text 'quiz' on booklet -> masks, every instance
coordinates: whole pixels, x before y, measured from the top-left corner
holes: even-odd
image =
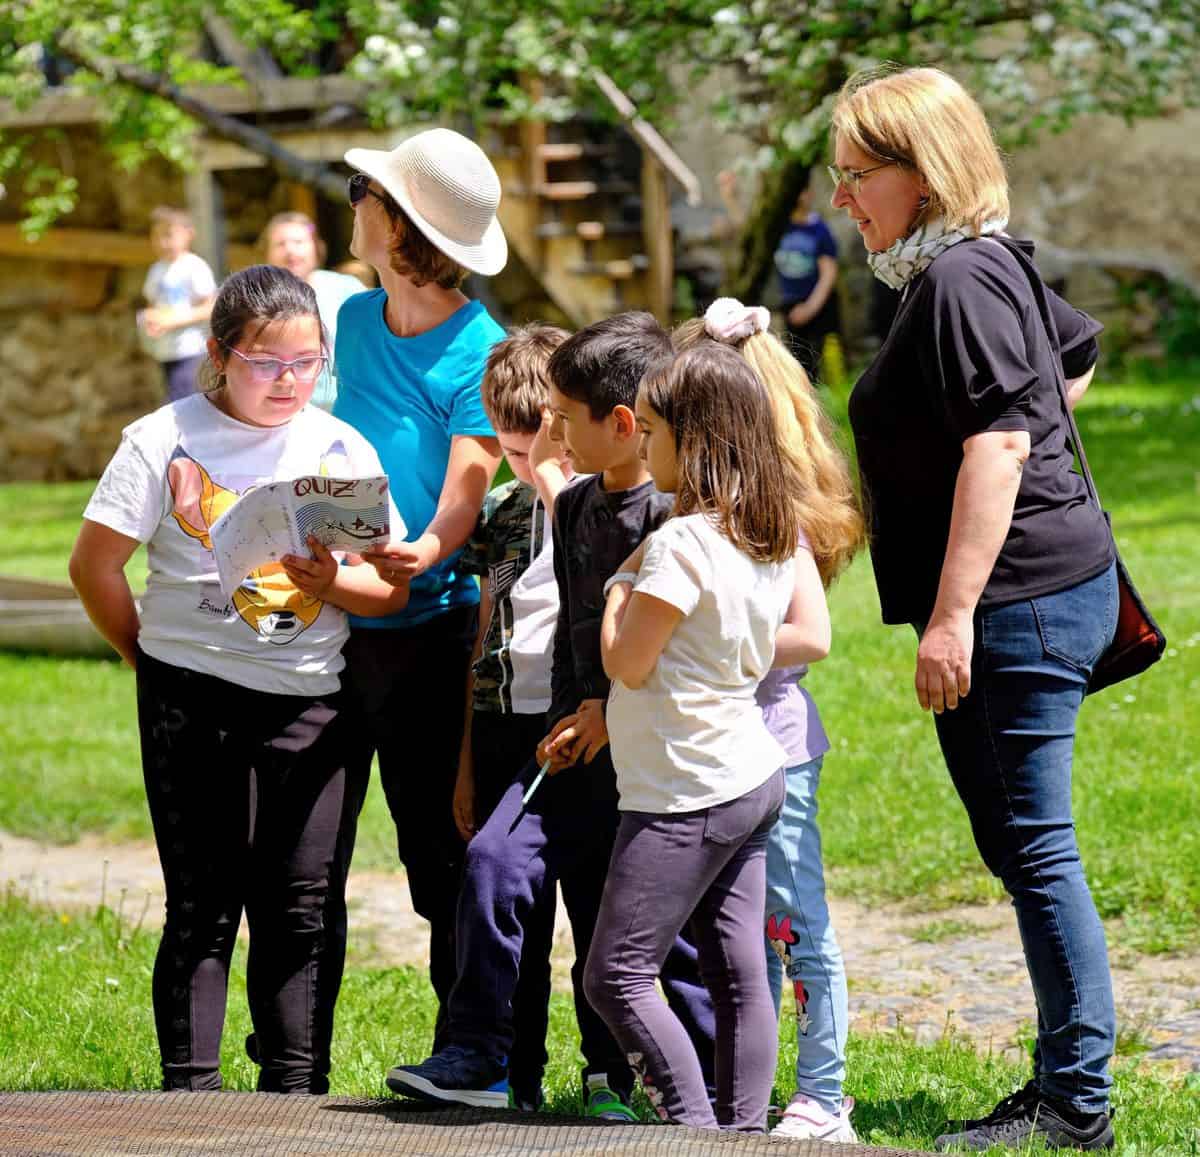
[[[220,585],[229,598],[250,573],[289,554],[312,557],[306,539],[312,535],[327,548],[358,553],[389,541],[388,479],[385,475],[359,479],[340,479],[321,476],[305,476],[287,481],[275,482],[248,491],[210,527],[210,534]]]

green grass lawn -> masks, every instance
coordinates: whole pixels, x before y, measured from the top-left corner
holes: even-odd
[[[106,910],[60,915],[0,893],[0,1090],[83,1089],[153,1089],[159,1078],[149,992],[156,938]],[[854,1122],[864,1142],[927,1149],[948,1118],[975,1114],[1024,1080],[1022,1070],[997,1058],[978,1055],[968,1043],[951,1037],[930,1046],[919,1046],[904,1036],[890,1034],[850,1039],[847,1084],[858,1100]],[[412,969],[375,969],[361,966],[348,969],[339,1005],[334,1044],[333,1093],[362,1096],[387,1096],[382,1077],[393,1063],[423,1058],[433,1029],[433,999],[425,976]],[[1200,1142],[1200,1080],[1117,1059],[1114,1096],[1121,1154],[1198,1154]],[[550,1059],[545,1084],[549,1112],[579,1112],[577,1035],[570,998],[552,997]],[[250,1027],[244,996],[245,948],[238,946],[223,1044],[222,1069],[227,1088],[252,1089],[257,1071],[241,1049]],[[786,1017],[773,1102],[784,1105],[794,1089],[794,1020]],[[643,1119],[652,1119],[642,1101]]]
[[[1179,379],[1092,388],[1078,414],[1102,496],[1113,513],[1119,543],[1132,573],[1171,641],[1167,658],[1145,676],[1095,696],[1082,715],[1076,762],[1076,813],[1085,866],[1116,943],[1155,952],[1200,944],[1200,713],[1200,405],[1200,387]],[[868,561],[862,557],[830,594],[835,633],[833,654],[808,677],[835,746],[825,764],[821,814],[833,891],[874,902],[901,900],[930,908],[1000,896],[1000,889],[978,862],[964,815],[944,771],[930,719],[918,710],[911,685],[915,643],[910,630],[881,627]],[[131,676],[115,664],[0,654],[0,754],[9,773],[0,779],[0,828],[31,836],[69,841],[84,832],[150,838],[140,783]],[[0,520],[7,530],[0,571],[62,579],[89,483],[0,486]],[[364,813],[357,864],[392,866],[393,843],[380,793],[374,789]],[[145,565],[135,558],[136,587]]]
[[[1092,389],[1079,418],[1129,568],[1170,638],[1170,655],[1147,676],[1099,695],[1084,710],[1078,747],[1076,810],[1085,863],[1114,941],[1130,949],[1157,951],[1200,945],[1200,756],[1200,492],[1200,389],[1180,379]],[[880,627],[869,565],[863,558],[833,591],[834,655],[813,671],[809,681],[833,739],[822,795],[825,849],[834,891],[872,902],[902,901],[931,910],[924,937],[933,941],[956,933],[938,907],[1001,895],[980,865],[939,757],[930,721],[918,710],[911,688],[915,644],[910,631]],[[107,912],[61,915],[0,894],[0,1089],[154,1088],[158,1079],[149,994],[155,938]],[[115,839],[151,837],[139,774],[132,675],[114,662],[0,655],[0,829],[63,842],[93,832]],[[982,1111],[1025,1078],[1022,1070],[952,1037],[928,1047],[892,1034],[851,1039],[847,1086],[859,1100],[854,1123],[865,1141],[926,1149],[947,1118]],[[410,969],[375,969],[360,945],[346,974],[335,1041],[334,1092],[378,1096],[388,1065],[425,1056],[434,1014],[426,978]],[[1200,1075],[1184,1078],[1118,1055],[1115,1095],[1120,1153],[1200,1154]],[[0,486],[1,572],[61,580],[90,483]],[[547,1107],[565,1113],[579,1108],[577,1039],[569,998],[553,998]],[[255,1071],[240,1049],[249,1026],[244,997],[244,952],[238,949],[222,1065],[229,1088],[252,1088]],[[362,817],[357,866],[394,866],[393,834],[376,786]],[[795,1051],[787,1023],[781,1046],[775,1101],[784,1104],[791,1091]],[[142,586],[146,562],[140,553],[129,568],[134,589]]]

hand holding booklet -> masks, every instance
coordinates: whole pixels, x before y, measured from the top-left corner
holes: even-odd
[[[229,598],[251,572],[288,554],[310,556],[307,538],[312,535],[328,549],[359,552],[388,543],[390,536],[387,476],[354,479],[308,476],[269,484],[248,491],[210,527],[210,534],[220,585]]]

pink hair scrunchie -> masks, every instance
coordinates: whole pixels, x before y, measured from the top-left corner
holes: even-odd
[[[770,328],[770,311],[762,306],[747,307],[734,298],[718,298],[708,308],[704,316],[704,327],[707,334],[717,341],[728,344],[739,342],[755,334],[765,332]]]

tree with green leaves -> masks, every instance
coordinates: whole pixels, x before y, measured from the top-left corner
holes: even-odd
[[[117,163],[131,169],[152,152],[184,165],[195,123],[263,153],[281,171],[335,197],[341,194],[315,167],[287,153],[260,131],[188,99],[188,85],[238,81],[236,73],[203,60],[199,50],[214,15],[247,43],[265,49],[287,75],[306,75],[334,67],[362,80],[363,107],[380,126],[431,120],[468,126],[490,116],[561,118],[604,107],[588,79],[596,67],[610,75],[648,118],[669,132],[673,117],[706,115],[754,143],[761,181],[739,241],[739,262],[729,290],[745,297],[756,297],[805,172],[826,150],[827,117],[833,98],[850,72],[872,63],[933,64],[953,72],[980,97],[1005,144],[1025,140],[1042,130],[1060,130],[1082,113],[1145,117],[1197,102],[1200,91],[1200,0],[795,0],[789,7],[776,0],[557,0],[535,6],[508,0],[482,5],[462,0],[73,0],[0,0],[0,99],[28,105],[44,91],[47,53],[76,67],[69,81],[103,97],[107,137]],[[28,166],[30,135],[0,138],[0,179],[23,190],[28,219],[42,226],[72,206],[71,178],[46,165]],[[709,110],[694,107],[695,82],[716,71],[721,94]],[[531,76],[546,81],[536,91],[519,79]]]

